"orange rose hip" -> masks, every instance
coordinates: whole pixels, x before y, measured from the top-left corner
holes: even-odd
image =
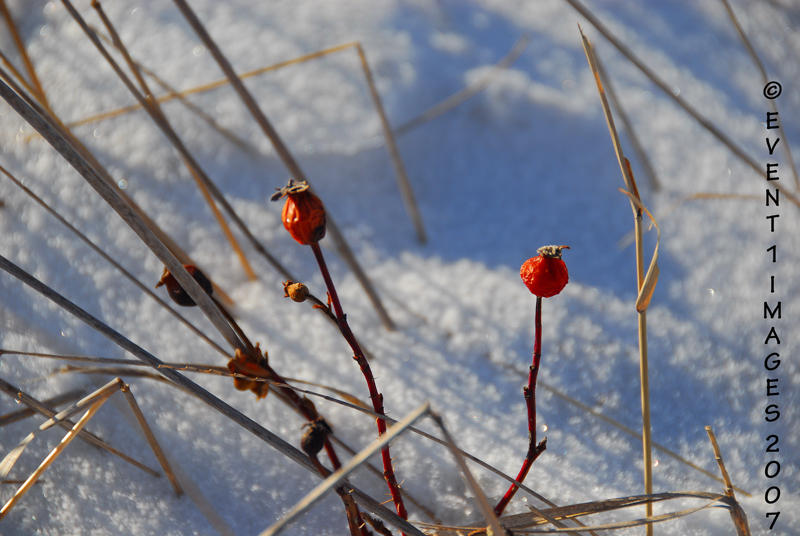
[[[310,191],[310,187],[306,181],[296,182],[292,180],[286,187],[282,188],[272,196],[272,200],[277,200],[283,197],[287,198],[283,208],[281,217],[284,227],[297,242],[304,245],[309,245],[317,242],[325,236],[326,228],[326,216],[324,206],[321,200]]]

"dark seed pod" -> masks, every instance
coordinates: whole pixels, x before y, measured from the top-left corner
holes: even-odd
[[[324,419],[320,417],[304,425],[305,429],[301,439],[301,447],[304,452],[311,457],[315,457],[323,447],[327,437],[332,431],[330,427]]]
[[[179,305],[188,307],[197,305],[194,301],[184,289],[180,285],[173,275],[172,275],[166,267],[156,287],[166,286],[168,294],[173,301]],[[193,265],[187,264],[184,267],[207,294],[211,295],[213,290],[212,284],[202,271]]]

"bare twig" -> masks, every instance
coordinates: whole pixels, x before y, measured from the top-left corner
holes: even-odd
[[[209,365],[200,365],[176,363],[164,363],[159,367],[182,371],[209,374],[243,379],[251,381],[264,382],[277,386],[286,386],[285,382],[298,383],[305,383],[332,391],[345,399],[339,399],[317,392],[292,386],[292,390],[299,394],[317,397],[384,421],[389,425],[396,424],[398,421],[388,416],[378,414],[360,400],[349,400],[353,395],[344,396],[338,389],[294,378],[284,378],[281,382],[269,378],[230,372],[226,368]],[[458,449],[462,456],[508,482],[517,486],[521,490],[552,508],[558,508],[555,503],[467,451]],[[65,367],[56,372],[95,373],[142,377],[171,383],[168,379],[153,373],[138,371],[129,368],[103,367]],[[443,446],[449,446],[445,440],[412,426],[408,429],[419,436]],[[546,513],[529,504],[528,508],[534,513],[541,516],[556,526],[565,527],[560,521],[549,517]],[[129,360],[108,359],[108,362],[133,366],[150,366],[145,363]],[[416,505],[432,519],[433,514],[401,488],[403,495]],[[88,358],[81,356],[62,356],[67,360],[89,360],[93,362],[104,358]],[[357,452],[332,435],[332,439],[353,455]],[[375,474],[383,478],[383,473],[369,465],[368,466]],[[63,358],[53,354],[44,354],[45,357]],[[628,434],[639,437],[634,431],[627,429]],[[23,352],[13,351],[4,351],[9,354]],[[707,473],[699,467],[700,472]],[[43,354],[35,353],[36,357]],[[556,395],[563,396],[558,391]],[[709,473],[712,478],[716,477]]]
[[[536,300],[534,324],[534,346],[531,366],[529,367],[528,382],[523,391],[526,406],[529,441],[529,445],[521,467],[515,480],[519,482],[523,482],[536,459],[546,448],[546,439],[537,445],[536,438],[536,403],[535,392],[541,356],[542,321],[541,323],[542,297],[537,295]],[[513,482],[504,495],[494,508],[494,513],[499,516],[504,512],[507,506],[518,490],[518,485]]]
[[[353,352],[353,357],[357,362],[365,379],[369,392],[374,411],[380,415],[385,415],[383,403],[383,396],[377,388],[371,368],[366,358],[350,328],[336,291],[335,286],[326,265],[323,254],[318,242],[311,242],[310,245],[326,285],[341,334],[349,344]],[[389,448],[387,444],[381,451],[385,479],[397,512],[401,518],[407,519],[407,514],[393,467]],[[386,431],[386,422],[379,418],[376,422],[379,435],[384,435]]]

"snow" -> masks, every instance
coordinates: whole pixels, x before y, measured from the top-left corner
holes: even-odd
[[[719,472],[703,426],[713,425],[733,483],[753,496],[739,495],[754,534],[795,534],[800,523],[797,339],[794,335],[800,289],[797,208],[783,195],[779,209],[764,207],[764,182],[645,78],[565,2],[476,1],[194,2],[190,4],[240,73],[355,40],[365,49],[390,121],[396,127],[486,74],[525,31],[532,37],[523,55],[484,91],[458,107],[400,137],[398,143],[430,238],[419,245],[400,196],[376,115],[353,48],[249,79],[245,82],[298,160],[377,288],[398,328],[385,331],[354,276],[326,238],[322,244],[351,326],[368,351],[389,415],[398,419],[426,400],[442,415],[462,448],[508,474],[516,474],[528,443],[522,391],[532,348],[534,299],[519,280],[518,267],[543,244],[565,244],[571,283],[543,306],[543,354],[537,394],[539,434],[549,441],[525,483],[560,505],[643,493],[640,441],[566,399],[570,398],[638,432],[641,426],[632,218],[594,84],[580,45],[577,22],[593,42],[664,187],[654,190],[623,134],[645,204],[661,224],[660,279],[647,315],[653,440],[716,476]],[[160,382],[123,374],[162,445],[194,492],[177,498],[168,483],[79,441],[73,442],[0,524],[2,534],[214,534],[219,528],[200,511],[201,494],[233,534],[258,534],[311,490],[318,479],[192,397]],[[142,111],[73,129],[128,192],[235,300],[234,313],[249,336],[268,350],[271,365],[285,376],[330,385],[366,399],[368,391],[344,341],[316,310],[284,299],[280,276],[248,244],[244,247],[260,278],[250,283],[179,158]],[[784,154],[768,157],[762,84],[721,3],[586,2],[606,25],[674,89],[758,162],[781,161],[781,189],[796,192]],[[0,180],[0,253],[165,361],[225,365],[224,360],[2,176]],[[280,225],[280,206],[267,198],[288,179],[286,170],[233,91],[225,87],[190,99],[258,151],[243,151],[174,101],[164,109],[185,143],[260,241],[319,297],[326,293],[311,252],[295,243]],[[4,103],[0,108],[3,165],[148,286],[157,282],[163,266],[88,185]],[[8,2],[53,108],[66,123],[132,103],[132,98],[58,2]],[[104,7],[133,55],[180,90],[219,79],[221,72],[171,2],[160,0],[140,5],[108,0]],[[0,274],[0,348],[122,358],[130,355],[6,274]],[[479,512],[447,449],[406,433],[391,448],[402,486],[447,524],[481,523]],[[797,8],[779,3],[735,1],[734,9],[772,77],[784,85],[778,104],[788,140],[800,140]],[[41,399],[78,387],[87,392],[112,376],[53,374],[64,362],[2,354],[0,377]],[[191,378],[292,444],[298,445],[303,422],[272,396],[260,401],[218,376],[192,374]],[[87,428],[152,467],[157,465],[122,398],[115,394]],[[655,491],[722,491],[724,485],[656,449]],[[314,400],[342,440],[359,449],[375,437],[373,419],[331,402]],[[734,533],[729,514],[715,508],[656,525],[656,534],[713,536]],[[329,495],[290,528],[292,534],[342,534],[346,529],[340,500]],[[32,443],[8,478],[26,478],[64,433],[50,430]],[[40,420],[28,419],[2,428],[0,452],[10,451]],[[472,469],[492,503],[502,495],[507,482],[473,464]],[[380,501],[388,497],[381,480],[361,469],[352,481]],[[699,191],[751,196],[743,199],[685,200]],[[782,320],[764,320],[763,301],[782,301]],[[0,48],[16,65],[22,65],[10,36],[3,32]],[[221,342],[198,310],[183,310],[193,322]],[[543,504],[519,492],[508,512]],[[782,489],[778,505],[768,507],[763,492],[775,482]],[[763,473],[768,459],[779,459],[782,473],[770,482]],[[775,348],[782,360],[778,371],[765,371],[764,357]],[[75,5],[92,25],[101,25],[86,0]],[[780,436],[779,454],[765,454],[767,434]],[[780,396],[766,397],[766,378],[779,377]],[[780,405],[780,421],[765,423],[765,406]],[[767,531],[765,512],[781,510],[776,530]],[[773,324],[780,334],[780,347],[763,344]],[[692,502],[656,506],[657,513],[699,504]],[[644,236],[647,257],[656,245],[654,231]],[[11,398],[2,397],[0,414],[17,409]],[[615,519],[641,517],[645,511],[636,507]],[[8,500],[16,486],[2,485],[0,500]],[[775,234],[765,216],[780,212]],[[765,250],[777,243],[776,264]],[[426,519],[412,504],[412,520]]]

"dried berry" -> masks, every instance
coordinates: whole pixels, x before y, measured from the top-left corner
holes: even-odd
[[[561,292],[568,282],[568,272],[565,264],[561,257],[562,249],[568,249],[568,246],[551,246],[542,246],[537,251],[539,255],[531,258],[524,262],[520,270],[520,276],[527,287],[534,295],[544,298],[551,297]]]
[[[317,242],[325,236],[326,228],[326,215],[322,201],[310,191],[310,185],[304,181],[296,182],[291,180],[287,186],[279,190],[270,198],[274,201],[285,197],[287,198],[282,211],[282,221],[284,226],[293,238],[304,246]]]
[[[289,281],[284,282],[284,289],[285,293],[284,297],[288,297],[296,302],[303,302],[309,297],[309,289],[302,283],[294,282],[289,280]]]
[[[324,419],[320,417],[304,425],[305,429],[301,439],[301,448],[308,456],[313,457],[317,455],[323,447],[327,437],[332,431],[330,427]]]
[[[271,375],[270,371],[266,367],[268,361],[268,357],[265,351],[262,358],[259,346],[257,342],[256,347],[257,357],[248,353],[243,352],[239,349],[236,349],[234,356],[227,364],[230,373],[258,378],[263,378],[268,379]],[[266,397],[269,391],[269,383],[264,381],[258,381],[240,377],[233,377],[234,386],[237,390],[244,391],[249,390],[256,394],[259,399]]]
[[[185,291],[166,267],[156,287],[157,288],[163,285],[166,286],[170,298],[179,305],[184,306],[195,306],[196,304],[186,291]],[[190,264],[185,264],[184,267],[207,294],[211,295],[213,287],[209,279],[205,276],[201,270]]]

